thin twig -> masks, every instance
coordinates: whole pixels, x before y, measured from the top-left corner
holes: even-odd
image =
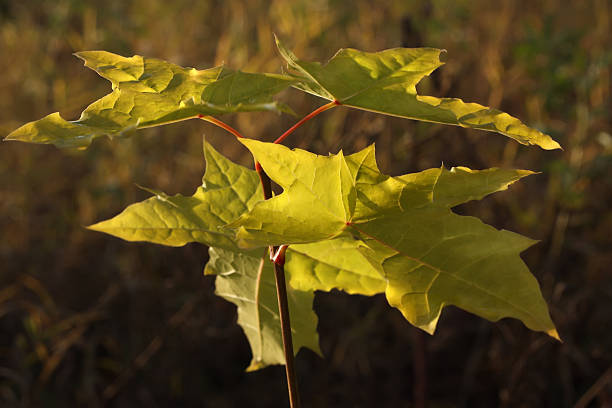
[[[146,366],[150,359],[160,350],[163,345],[165,335],[185,322],[198,303],[199,299],[195,297],[186,301],[177,312],[174,313],[160,333],[154,336],[147,346],[135,357],[131,365],[124,370],[115,380],[114,382],[105,388],[102,394],[103,399],[107,401],[113,399],[120,391],[132,378],[139,370]]]
[[[579,400],[574,406],[574,408],[586,408],[591,401],[610,383],[612,383],[612,365],[601,376],[587,391]]]
[[[413,328],[413,373],[414,377],[413,382],[413,391],[414,389],[413,402],[415,408],[425,408],[427,404],[427,375],[425,334],[421,329]]]

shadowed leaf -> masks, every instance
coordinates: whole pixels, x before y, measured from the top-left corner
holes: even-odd
[[[261,255],[239,253],[212,247],[209,252],[210,257],[204,273],[216,275],[216,294],[235,304],[238,309],[238,321],[247,336],[253,355],[248,371],[257,370],[268,365],[285,363],[275,282],[272,264],[262,251],[256,251]],[[305,291],[296,290],[288,286],[287,292],[294,350],[296,354],[301,347],[307,347],[320,354],[317,327],[318,318],[312,309],[314,294],[313,290]]]

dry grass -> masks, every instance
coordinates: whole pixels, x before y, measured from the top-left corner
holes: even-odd
[[[0,136],[53,110],[75,119],[86,104],[107,92],[109,86],[69,54],[77,50],[102,49],[126,55],[141,54],[201,68],[223,63],[245,70],[279,72],[282,63],[273,46],[272,31],[285,40],[301,57],[325,61],[341,46],[373,51],[398,46],[432,46],[448,49],[447,64],[420,87],[437,96],[454,96],[496,106],[553,135],[565,147],[562,153],[524,147],[495,135],[383,117],[340,109],[326,113],[294,134],[287,143],[321,152],[353,151],[375,141],[382,169],[393,174],[447,164],[479,168],[497,166],[526,168],[544,172],[508,192],[459,210],[543,241],[523,256],[541,283],[564,343],[560,345],[509,320],[491,324],[454,309],[444,312],[436,336],[427,338],[430,406],[515,407],[605,406],[612,403],[612,335],[609,329],[612,300],[611,266],[612,138],[610,134],[611,10],[606,0],[528,2],[486,1],[383,2],[322,0],[131,1],[8,1],[0,2]],[[257,407],[280,406],[286,401],[282,369],[275,367],[252,374],[241,373],[249,360],[248,344],[235,322],[235,308],[212,294],[212,283],[200,273],[206,259],[205,248],[193,244],[180,249],[127,243],[82,229],[146,196],[134,183],[172,192],[192,193],[203,172],[201,141],[203,132],[217,148],[248,165],[246,151],[216,128],[197,122],[146,130],[130,140],[97,141],[85,152],[60,151],[52,147],[5,143],[0,148],[0,406],[170,406]],[[368,299],[335,293],[321,295],[316,302],[325,361],[305,351],[297,358],[301,389],[307,406],[333,407],[405,406],[412,397],[412,328],[379,297]],[[223,118],[248,136],[271,141],[295,119],[268,114],[242,114]],[[281,97],[302,115],[322,102],[289,90]]]

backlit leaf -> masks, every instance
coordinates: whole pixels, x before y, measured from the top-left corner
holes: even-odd
[[[372,295],[385,292],[386,286],[386,279],[380,269],[372,265],[367,256],[362,252],[368,248],[362,240],[351,236],[341,236],[334,239],[305,244],[292,244],[287,251],[285,270],[289,277],[289,284],[296,289],[329,291],[333,289],[340,289],[350,294]]]
[[[491,169],[478,171],[461,168],[449,170],[442,168],[396,177],[372,177],[373,165],[356,166],[341,153],[329,156],[319,156],[303,151],[251,140],[241,140],[251,151],[272,179],[285,188],[283,193],[269,200],[257,203],[251,211],[228,226],[236,229],[241,245],[255,246],[317,242],[324,238],[351,237],[359,239],[364,243],[358,250],[386,280],[385,293],[390,304],[398,308],[412,324],[432,333],[444,305],[454,305],[493,321],[509,316],[519,319],[529,328],[558,337],[537,283],[518,254],[535,242],[512,232],[498,230],[473,217],[458,216],[450,211],[450,207],[504,189],[513,182],[532,173],[528,171]],[[310,280],[316,288],[335,287],[358,293],[360,289],[339,281],[318,285],[314,275]]]
[[[134,56],[129,58],[103,51],[88,51],[75,54],[90,68],[112,83],[112,92],[88,106],[77,121],[66,121],[56,112],[41,119],[24,125],[7,136],[6,140],[18,140],[28,142],[54,144],[59,147],[83,147],[89,145],[94,138],[105,135],[112,137],[125,135],[136,129],[151,127],[193,118],[199,115],[219,115],[224,113],[267,110],[278,111],[290,111],[287,107],[272,100],[272,96],[283,90],[295,81],[285,75],[252,73],[231,70],[222,66],[204,70],[183,67],[157,59]]]
[[[295,86],[300,89],[331,101],[336,100],[347,106],[395,116],[424,121],[448,124],[500,133],[527,145],[537,145],[547,150],[560,148],[559,144],[546,134],[526,126],[518,119],[496,109],[489,108],[476,103],[468,103],[456,98],[439,98],[431,96],[418,95],[416,89],[417,83],[443,64],[439,58],[442,50],[430,48],[398,48],[372,53],[351,49],[342,49],[325,65],[315,62],[301,61],[277,39],[277,45],[281,54],[301,82]]]
[[[191,242],[198,242],[206,245],[238,250],[230,233],[219,228],[235,219],[264,198],[256,172],[235,164],[224,157],[205,142],[206,171],[202,184],[191,197],[187,197],[179,194],[172,196],[152,190],[156,195],[144,201],[130,205],[123,212],[108,220],[100,222],[88,228],[113,235],[129,241],[147,241],[170,246],[181,246]]]

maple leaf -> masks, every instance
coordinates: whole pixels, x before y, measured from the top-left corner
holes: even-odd
[[[210,258],[204,273],[217,275],[215,282],[216,294],[235,304],[238,309],[238,323],[243,328],[251,347],[253,357],[247,371],[252,371],[274,364],[285,364],[273,265],[261,251],[257,251],[259,256],[216,248],[210,248],[209,252]],[[321,355],[316,329],[318,320],[312,309],[314,290],[302,291],[288,287],[287,291],[294,349],[296,353],[301,347],[307,347]]]
[[[382,176],[372,160],[373,150],[361,154],[362,160],[341,154],[321,156],[297,149],[246,139],[241,141],[261,164],[268,175],[284,189],[282,194],[259,203],[227,227],[235,229],[240,245],[250,247],[271,245],[315,243],[324,240],[353,237],[356,251],[363,255],[386,282],[385,291],[389,303],[400,310],[412,324],[430,333],[434,331],[442,309],[446,305],[454,305],[492,321],[507,317],[518,318],[531,330],[542,331],[558,338],[537,282],[519,256],[520,252],[532,245],[534,241],[509,231],[498,230],[473,217],[460,216],[451,212],[450,207],[505,189],[513,182],[533,172],[523,170],[490,169],[477,172],[463,167],[449,170],[442,168],[396,177]],[[310,279],[317,290],[326,285],[317,286],[317,279]],[[343,288],[344,284],[338,281],[331,286]],[[359,290],[348,283],[347,287],[355,293]]]
[[[527,127],[518,119],[504,112],[475,103],[468,103],[456,98],[439,98],[431,96],[418,95],[416,89],[417,83],[443,64],[439,57],[443,50],[431,48],[395,48],[374,53],[370,53],[352,49],[340,49],[324,66],[319,63],[300,60],[276,38],[278,49],[290,68],[294,70],[300,82],[294,86],[302,90],[331,101],[336,100],[343,105],[384,114],[424,121],[448,124],[500,133],[526,145],[537,145],[547,150],[557,149],[561,146],[549,136],[537,130]]]
[[[291,85],[295,80],[283,75],[234,71],[223,66],[202,70],[183,67],[157,59],[147,58],[137,55],[129,58],[103,51],[87,51],[74,54],[85,61],[85,65],[112,83],[112,92],[94,102],[85,109],[78,120],[66,121],[56,112],[36,121],[25,124],[7,136],[5,140],[17,140],[27,142],[53,144],[59,147],[86,147],[95,138],[105,135],[112,137],[129,135],[133,130],[166,124],[193,118],[199,115],[219,115],[224,113],[267,110],[291,112],[288,107],[272,100],[272,96]]]
[[[129,241],[146,241],[171,246],[181,246],[193,241],[210,246],[210,259],[204,273],[218,275],[215,280],[217,293],[238,307],[238,321],[247,336],[252,350],[253,358],[248,370],[254,370],[273,364],[284,364],[284,358],[278,309],[272,265],[263,250],[247,251],[238,247],[234,242],[233,234],[220,227],[234,220],[264,198],[257,172],[235,164],[220,154],[210,145],[205,143],[206,170],[202,184],[190,198],[180,195],[170,196],[151,190],[155,195],[145,201],[128,206],[123,212],[111,219],[92,225],[90,229],[110,234]],[[288,287],[287,292],[292,320],[294,349],[296,354],[301,347],[308,347],[320,354],[317,330],[317,318],[312,309],[314,290],[301,291]]]
[[[205,142],[206,171],[201,184],[192,196],[184,196],[180,194],[170,196],[156,190],[146,189],[155,195],[144,201],[130,205],[118,215],[110,219],[94,224],[87,228],[113,235],[128,241],[146,241],[171,246],[182,246],[190,242],[197,242],[207,245],[233,250],[240,250],[234,242],[233,235],[219,227],[234,220],[264,198],[256,172],[235,164],[224,157]]]

